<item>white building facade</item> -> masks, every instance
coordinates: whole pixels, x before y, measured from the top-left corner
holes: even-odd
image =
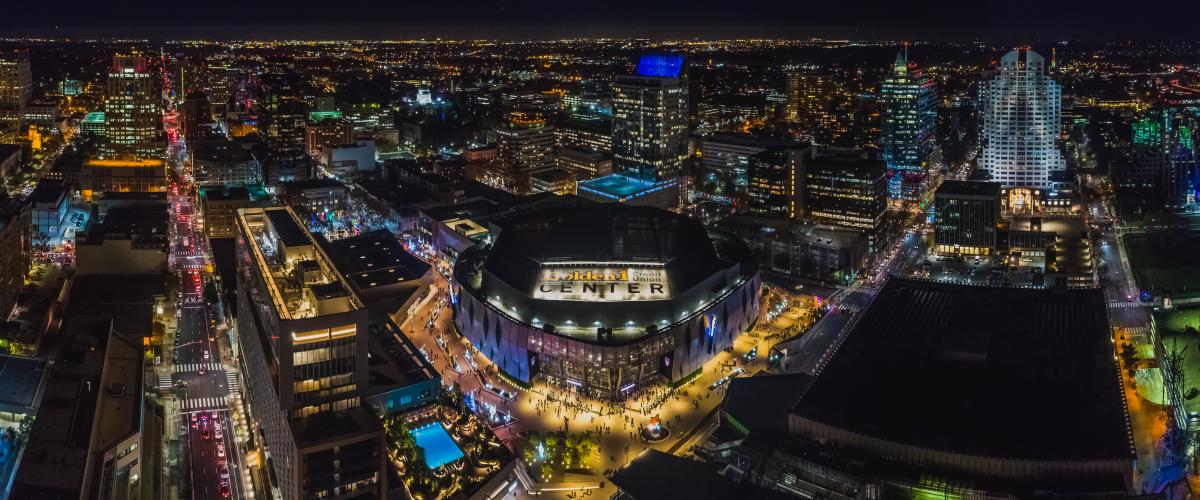
[[[980,83],[980,106],[982,149],[979,159],[979,167],[988,172],[992,180],[1006,187],[1030,188],[1036,190],[1057,190],[1066,187],[1066,163],[1058,142],[1060,137],[1061,87],[1045,71],[1045,60],[1041,55],[1022,47],[1003,56],[997,69]]]

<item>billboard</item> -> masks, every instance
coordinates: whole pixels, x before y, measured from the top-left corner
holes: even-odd
[[[545,300],[602,302],[666,300],[671,298],[667,274],[665,268],[645,267],[620,267],[550,266],[543,267],[532,294],[533,298]]]

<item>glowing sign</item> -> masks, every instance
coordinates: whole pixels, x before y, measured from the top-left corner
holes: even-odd
[[[683,66],[684,56],[679,54],[645,54],[640,57],[636,72],[638,76],[662,77],[668,77],[672,78],[679,77]]]
[[[543,268],[538,282],[532,294],[534,298],[547,300],[607,302],[616,301],[644,301],[665,300],[671,298],[666,272],[664,268],[621,267],[551,266]]]

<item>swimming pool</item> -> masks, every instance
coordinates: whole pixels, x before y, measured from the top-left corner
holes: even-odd
[[[439,422],[433,422],[417,428],[412,431],[416,444],[423,449],[426,463],[429,468],[433,469],[454,461],[464,456],[459,448]]]

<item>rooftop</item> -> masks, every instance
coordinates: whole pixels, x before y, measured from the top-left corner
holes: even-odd
[[[1053,460],[1130,458],[1134,455],[1114,355],[1105,297],[1102,289],[1023,289],[957,285],[894,277],[889,279],[797,405],[795,414],[827,425],[889,441],[955,453],[999,458]]]
[[[943,181],[935,193],[938,195],[963,195],[986,196],[1000,198],[1001,187],[1001,183],[981,181],[964,181],[948,179]]]
[[[345,289],[332,263],[313,237],[303,226],[289,207],[238,209],[238,224],[250,243],[249,247],[280,319],[289,320],[313,317],[361,309],[361,303]]]
[[[577,190],[589,192],[613,199],[620,200],[625,200],[642,196],[674,182],[673,180],[656,181],[639,179],[631,176],[620,174],[613,174],[580,182]]]
[[[651,500],[669,498],[704,500],[715,499],[752,498],[762,500],[773,500],[795,498],[783,493],[759,488],[747,483],[739,485],[719,474],[713,465],[674,455],[650,448],[636,457],[627,465],[611,476],[611,481],[623,493],[636,500]]]
[[[64,184],[60,181],[42,179],[38,184],[30,196],[31,201],[36,204],[57,204],[63,200],[66,190]]]
[[[382,286],[420,279],[429,269],[430,265],[413,256],[403,249],[403,245],[385,228],[357,236],[328,242],[322,238],[321,243],[339,273],[358,290],[367,290],[378,286]]]
[[[117,168],[146,168],[165,167],[165,162],[160,159],[144,159],[140,160],[124,159],[100,159],[94,158],[84,162],[85,165],[96,167]]]
[[[47,374],[47,363],[45,359],[6,355],[0,354],[0,412],[24,413],[34,411]]]

